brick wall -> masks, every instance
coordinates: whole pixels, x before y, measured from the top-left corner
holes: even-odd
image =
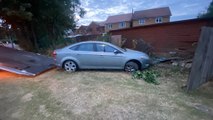
[[[193,46],[199,39],[200,34],[202,25],[203,26],[213,26],[213,20],[211,19],[203,19],[201,20],[195,19],[191,20],[188,20],[175,22],[165,23],[155,25],[151,25],[136,27],[127,29],[110,31],[111,35],[121,35],[123,36],[121,37],[126,39],[124,46],[128,48],[133,48],[133,40],[137,40],[142,39],[153,47],[154,52],[159,53],[167,53],[173,51],[178,52],[189,51],[193,51],[195,47]]]

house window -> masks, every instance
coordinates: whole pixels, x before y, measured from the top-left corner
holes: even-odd
[[[162,17],[158,17],[155,19],[155,23],[162,23],[163,22],[163,18]]]
[[[112,24],[109,24],[107,25],[108,29],[112,29]]]
[[[145,19],[140,19],[139,22],[140,26],[141,25],[145,24]]]
[[[119,24],[119,28],[123,28],[126,27],[126,22],[120,22]]]

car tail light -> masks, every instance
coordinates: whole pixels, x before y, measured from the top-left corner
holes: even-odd
[[[54,50],[52,54],[52,56],[55,60],[56,59],[56,55],[57,55],[56,51]]]

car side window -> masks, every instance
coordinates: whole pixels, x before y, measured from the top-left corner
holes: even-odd
[[[114,52],[116,49],[108,45],[105,45],[105,52]]]
[[[99,52],[114,52],[116,49],[108,45],[102,44],[96,44],[96,51]]]
[[[102,44],[96,44],[96,48],[97,52],[104,52],[104,46],[106,45]]]
[[[83,43],[85,44],[80,44],[78,48],[76,49],[79,51],[94,51],[94,48],[92,43]]]

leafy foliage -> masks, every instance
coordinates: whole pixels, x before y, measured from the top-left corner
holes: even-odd
[[[12,29],[16,34],[17,39],[23,44],[20,45],[24,47],[28,50],[34,51],[33,50],[42,48],[42,49],[50,47],[54,47],[58,42],[56,42],[62,40],[63,36],[67,30],[72,29],[74,29],[76,25],[76,16],[78,15],[82,17],[85,13],[84,9],[80,7],[80,0],[1,0],[0,3],[0,19],[2,19],[8,24],[12,25]]]
[[[152,70],[146,70],[144,71],[140,72],[142,71],[137,71],[132,74],[133,79],[142,79],[148,83],[151,83],[156,85],[161,84],[155,79],[159,76],[161,75],[157,72]]]
[[[98,35],[97,40],[107,42],[111,42],[111,35],[109,34],[105,34],[101,36],[99,36]]]
[[[199,13],[198,18],[209,18],[213,17],[213,0],[212,1],[209,6],[206,13],[200,14]]]

